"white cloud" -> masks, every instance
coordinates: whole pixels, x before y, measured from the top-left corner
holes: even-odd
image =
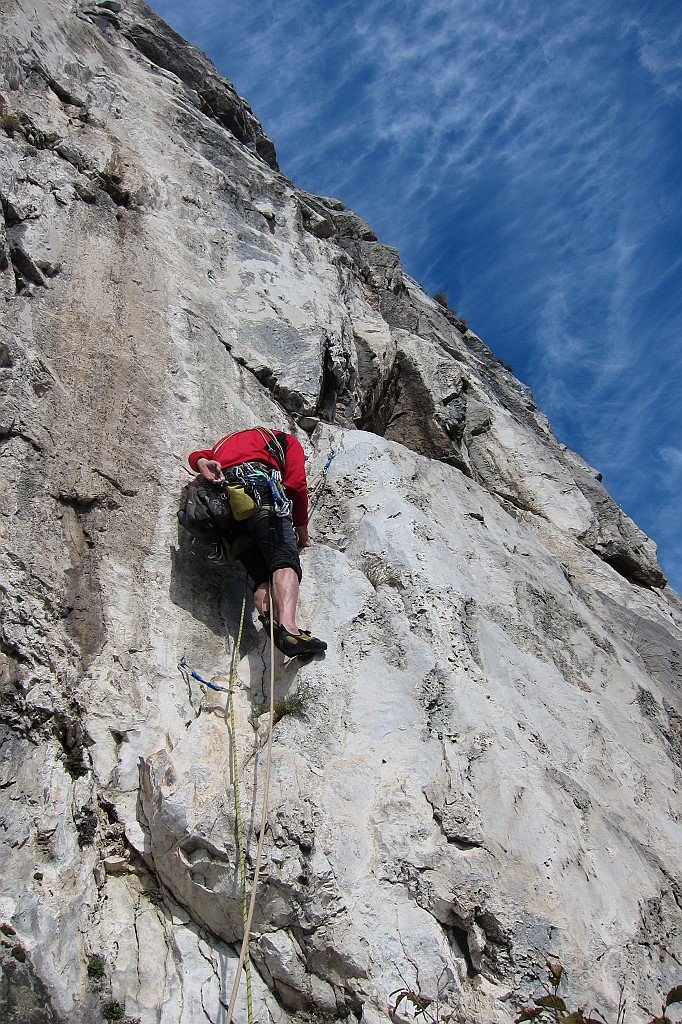
[[[635,34],[639,43],[639,62],[649,72],[666,95],[678,98],[682,97],[682,25],[676,5],[672,3],[668,12],[668,17],[654,19],[650,18],[645,23],[635,17],[627,22],[627,30]]]
[[[664,464],[667,472],[678,477],[682,474],[682,449],[669,446],[664,446],[657,449],[657,454]]]

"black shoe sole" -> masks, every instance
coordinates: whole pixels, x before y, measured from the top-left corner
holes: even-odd
[[[290,633],[283,627],[279,626],[275,634],[275,646],[288,657],[305,657],[324,652],[328,648],[326,643],[302,630],[298,637]]]

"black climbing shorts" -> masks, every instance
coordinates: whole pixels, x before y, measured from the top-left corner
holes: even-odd
[[[263,509],[239,525],[244,528],[231,546],[231,553],[242,562],[254,585],[254,589],[271,578],[273,572],[282,568],[293,568],[300,582],[302,575],[302,571],[296,536],[291,518],[276,515],[273,511]]]

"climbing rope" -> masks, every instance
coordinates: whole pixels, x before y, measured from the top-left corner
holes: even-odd
[[[261,823],[248,916],[244,925],[244,933],[241,950],[234,981],[232,994],[226,1017],[226,1024],[232,1024],[232,1016],[237,995],[242,967],[249,960],[249,937],[255,908],[260,872],[264,839],[267,822],[267,814],[271,768],[272,742],[274,723],[274,694],[275,674],[274,616],[272,606],[272,596],[269,588],[268,597],[270,636],[270,695],[266,766],[262,807]],[[328,471],[335,454],[331,448],[324,468],[315,479],[309,491],[309,502],[312,498],[310,514],[314,511],[327,479]]]
[[[239,870],[242,901],[242,920],[244,931],[244,937],[248,936],[247,923],[246,875],[245,858],[245,847],[241,814],[239,791],[239,780],[233,690],[233,684],[239,657],[248,589],[248,581],[246,577],[237,639],[233,648],[227,708],[230,722],[235,819],[238,843]],[[250,949],[247,941],[245,948],[243,961],[246,980],[247,1008],[248,1024],[252,1024],[253,1017],[252,1002]]]
[[[183,656],[177,667],[190,687],[190,677],[213,690],[228,693],[227,713],[231,735],[231,754],[235,819],[237,835],[239,871],[242,902],[242,919],[244,934],[226,1024],[230,1024],[243,968],[246,978],[247,1024],[253,1023],[253,1009],[249,939],[255,905],[266,822],[271,760],[272,733],[274,722],[274,651],[273,616],[270,617],[271,661],[271,680],[270,717],[263,812],[254,879],[250,905],[247,911],[245,847],[239,792],[239,779],[235,716],[233,695],[244,624],[248,590],[248,580],[246,576],[237,638],[233,647],[228,688],[205,679],[190,667]]]
[[[255,907],[260,871],[265,831],[267,820],[267,812],[271,767],[272,740],[274,724],[274,684],[275,680],[274,663],[274,616],[272,612],[272,598],[269,590],[271,660],[270,658],[270,700],[266,766],[260,831],[254,873],[254,877],[248,914],[244,927],[244,934],[230,1002],[226,1018],[226,1024],[232,1024],[232,1016],[239,986],[242,968],[249,957],[249,938]],[[247,976],[247,1000],[248,998],[248,974]],[[251,1024],[251,1016],[248,1023]]]

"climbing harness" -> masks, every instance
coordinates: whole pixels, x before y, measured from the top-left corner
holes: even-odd
[[[222,485],[235,519],[241,521],[251,516],[262,508],[270,508],[280,517],[290,516],[292,505],[284,490],[281,472],[256,462],[246,462],[236,466],[227,468],[224,472],[225,479]],[[267,488],[271,505],[262,493]]]

